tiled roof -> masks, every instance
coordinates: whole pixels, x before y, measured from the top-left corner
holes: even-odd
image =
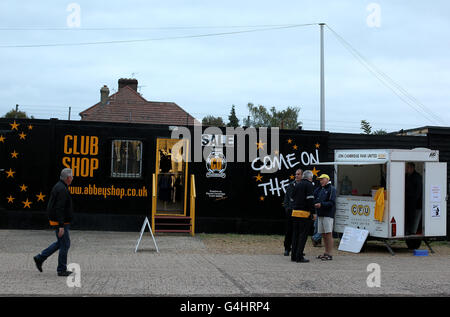
[[[100,121],[115,122],[138,123],[174,125],[193,125],[198,122],[197,120],[175,103],[171,102],[158,102],[148,101],[129,86],[125,86],[116,93],[110,96],[104,106],[100,102],[80,113],[81,121]]]

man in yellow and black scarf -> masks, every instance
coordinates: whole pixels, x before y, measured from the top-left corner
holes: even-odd
[[[312,171],[308,170],[303,172],[302,179],[299,183],[297,183],[292,194],[293,202],[294,200],[292,213],[293,231],[292,246],[291,261],[299,263],[306,263],[310,261],[304,258],[304,248],[306,243],[308,231],[311,225],[311,216],[315,214],[313,188],[312,180],[313,176]]]
[[[71,168],[64,168],[61,172],[59,180],[52,189],[47,209],[48,209],[50,225],[54,228],[56,235],[57,241],[52,244],[47,248],[33,258],[37,268],[42,273],[42,266],[45,260],[59,249],[57,273],[58,276],[69,276],[72,272],[67,270],[67,257],[70,246],[70,241],[69,230],[73,215],[73,205],[68,186],[72,183],[73,175]]]

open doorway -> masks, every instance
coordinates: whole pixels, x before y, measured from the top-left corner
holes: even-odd
[[[185,215],[186,211],[187,177],[187,165],[186,156],[183,152],[186,148],[186,140],[171,139],[157,138],[156,177],[157,198],[156,211],[156,215]],[[184,143],[181,148],[175,146],[180,142]],[[177,149],[181,151],[177,153]]]
[[[424,162],[406,162],[405,167],[405,236],[422,236],[424,232],[423,220],[424,218],[424,192],[423,187],[424,182],[423,178],[424,172]]]

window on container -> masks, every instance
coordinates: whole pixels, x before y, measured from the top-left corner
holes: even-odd
[[[367,165],[340,165],[338,168],[338,181],[337,179],[338,193],[341,195],[366,196],[373,196],[377,189],[383,187],[386,191],[386,164],[369,164]]]
[[[112,154],[111,175],[112,177],[131,178],[138,178],[142,176],[142,142],[133,140],[114,140],[112,143]]]

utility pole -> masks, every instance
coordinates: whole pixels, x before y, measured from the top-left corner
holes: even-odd
[[[324,71],[324,35],[323,31],[325,23],[319,23],[320,27],[320,129],[321,131],[325,131],[325,92]]]
[[[19,105],[17,103],[16,106],[14,118],[17,118],[18,113],[18,109]]]
[[[69,106],[68,120],[70,121],[71,113],[71,107]]]

